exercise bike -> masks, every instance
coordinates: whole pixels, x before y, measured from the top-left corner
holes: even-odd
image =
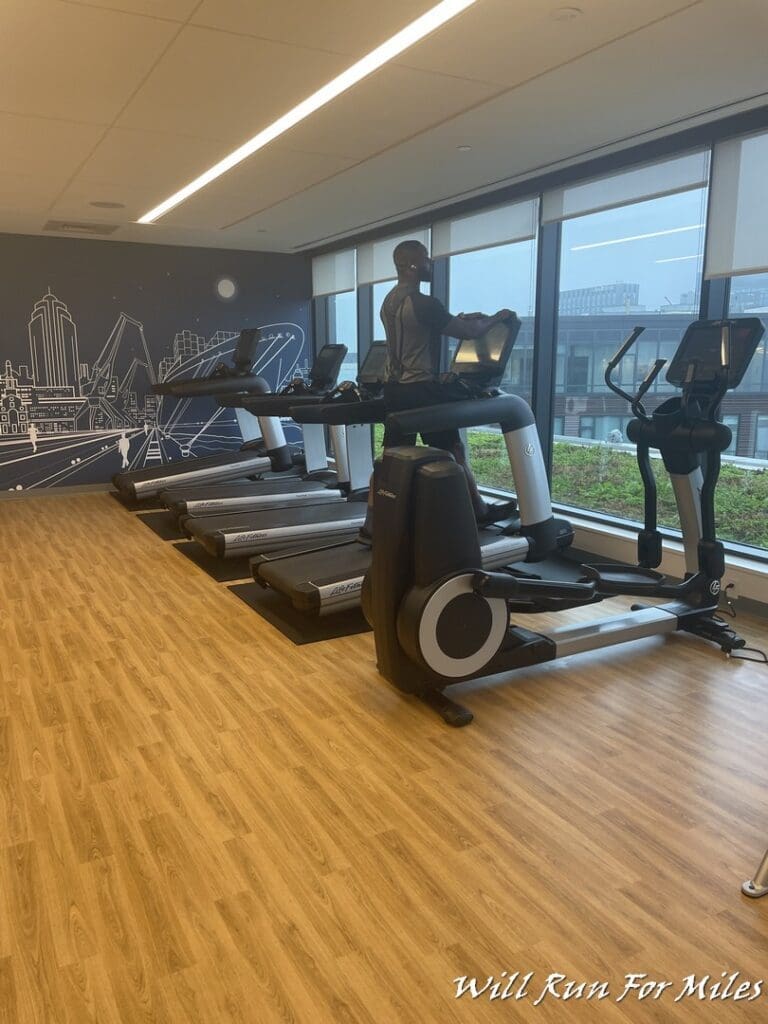
[[[683,630],[715,643],[728,655],[745,647],[745,641],[716,615],[725,567],[723,544],[716,537],[714,498],[721,458],[731,441],[731,430],[718,419],[723,396],[741,382],[765,329],[758,318],[696,322],[689,326],[669,366],[666,380],[681,391],[649,414],[642,401],[667,362],[657,359],[633,397],[621,389],[612,376],[644,328],[636,328],[610,361],[604,374],[608,387],[630,403],[634,416],[626,432],[637,448],[637,460],[645,491],[645,524],[638,537],[638,565],[577,564],[538,541],[523,562],[498,572],[482,571],[473,514],[463,471],[446,453],[430,448],[397,448],[386,451],[375,493],[373,560],[363,587],[363,610],[373,628],[379,672],[397,688],[425,700],[453,727],[470,723],[472,712],[446,697],[442,690],[453,683],[495,674],[641,638]],[[522,528],[547,538],[546,522],[553,519],[542,455],[529,429],[505,434],[520,510],[526,510],[525,496],[535,489],[540,521]],[[658,529],[656,484],[650,457],[651,448],[658,451],[671,478],[683,535],[687,571],[682,582],[669,581],[657,570],[662,558],[662,536]],[[534,632],[510,621],[510,613],[550,612],[592,604],[618,595],[669,602],[658,605],[635,604],[630,611],[584,625],[562,626],[548,632]],[[439,543],[448,535],[452,544]]]

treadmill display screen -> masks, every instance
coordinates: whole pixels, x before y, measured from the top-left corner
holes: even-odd
[[[367,384],[383,382],[387,359],[387,347],[386,343],[373,343],[370,347],[361,367],[358,376],[358,381],[362,384]]]
[[[723,373],[723,359],[727,364],[727,376],[729,389],[738,386],[747,370],[764,330],[759,318],[742,318],[729,321],[700,321],[691,325],[687,330],[669,367],[666,381],[677,386],[683,386],[688,381],[712,382]],[[723,351],[723,328],[730,324],[728,351]]]
[[[498,372],[502,370],[508,354],[509,327],[501,322],[493,327],[478,339],[466,339],[460,341],[453,358],[452,371],[463,376]]]

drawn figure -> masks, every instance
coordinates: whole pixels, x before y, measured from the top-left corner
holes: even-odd
[[[122,457],[122,468],[125,469],[129,467],[128,457],[130,446],[130,441],[127,437],[124,430],[120,438],[117,443],[117,447],[119,452]]]
[[[38,430],[34,424],[30,424],[28,431],[28,435],[32,446],[33,453],[37,453],[37,448]]]

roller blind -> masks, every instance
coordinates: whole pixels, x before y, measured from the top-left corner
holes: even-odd
[[[755,135],[724,141],[715,145],[705,261],[705,277],[710,278],[768,271],[768,133]]]
[[[391,279],[396,276],[392,255],[394,248],[401,242],[407,240],[415,240],[421,242],[428,250],[430,246],[430,232],[428,228],[412,230],[405,234],[390,237],[363,244],[358,249],[357,257],[358,277],[358,284],[371,284]]]
[[[542,199],[542,219],[544,223],[563,220],[704,186],[708,183],[709,161],[709,150],[704,150],[636,168],[614,175],[580,183],[545,193]]]
[[[315,297],[354,290],[356,286],[355,249],[349,249],[344,251],[327,254],[313,258],[312,265],[313,287],[313,293]]]
[[[433,226],[433,256],[448,256],[534,238],[536,234],[538,213],[538,198],[500,206],[476,213],[439,222]]]

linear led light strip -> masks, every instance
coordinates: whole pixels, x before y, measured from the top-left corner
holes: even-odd
[[[693,225],[663,230],[653,232],[592,243],[578,245],[571,247],[571,252],[581,251],[638,240],[641,240],[697,230],[705,226],[704,224],[697,224]]]
[[[404,28],[280,118],[224,158],[208,170],[141,217],[137,223],[148,224],[154,222],[197,192],[319,109],[472,5],[478,0],[444,0]]]
[[[699,259],[703,257],[703,253],[695,254],[684,256],[660,259],[655,260],[655,263],[660,264],[666,263],[683,261],[695,259]]]

